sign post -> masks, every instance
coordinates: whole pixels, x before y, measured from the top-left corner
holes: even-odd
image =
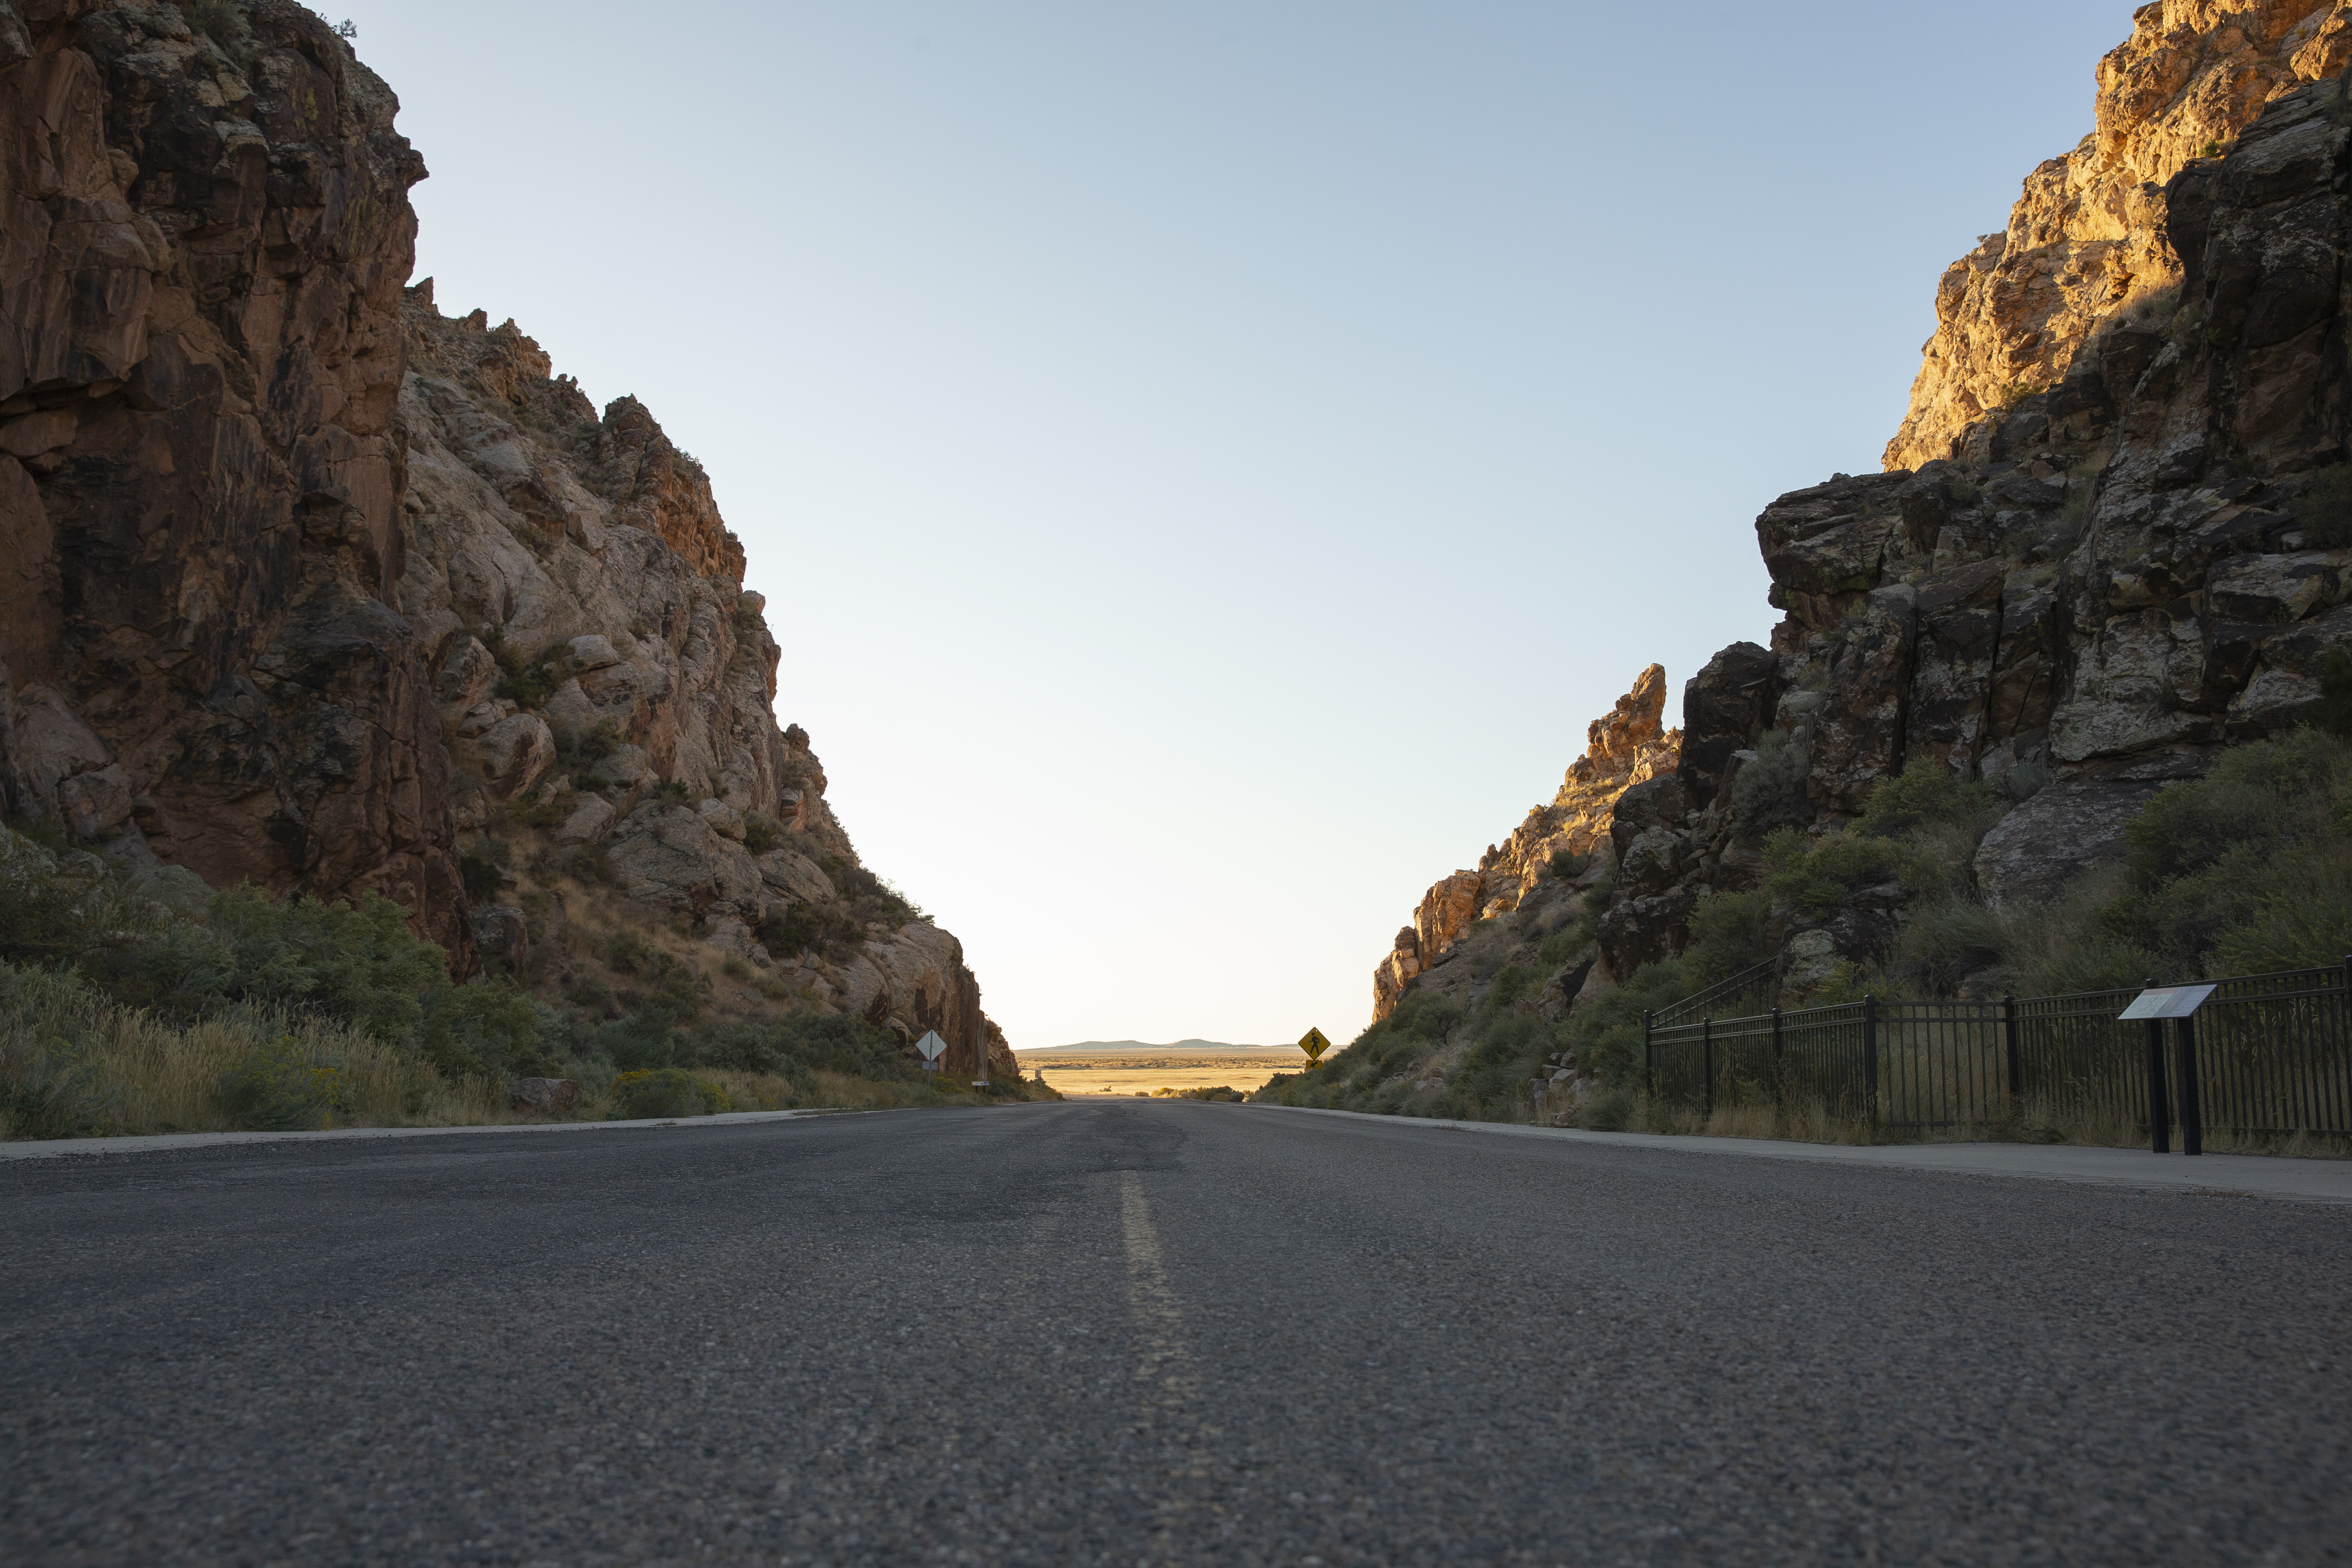
[[[1328,1048],[1330,1042],[1318,1028],[1311,1027],[1297,1044],[1309,1058],[1310,1069],[1318,1065],[1321,1055]]]
[[[2168,1152],[2168,1116],[2166,1103],[2161,1039],[2165,1021],[2174,1021],[2176,1095],[2184,1155],[2201,1155],[2201,1101],[2199,1090],[2193,1015],[2218,987],[2212,984],[2146,988],[2120,1016],[2119,1021],[2146,1021],[2148,1033],[2148,1064],[2152,1152]]]
[[[940,1069],[939,1059],[947,1048],[945,1042],[936,1031],[928,1031],[916,1044],[916,1047],[924,1058],[924,1071],[936,1074]]]

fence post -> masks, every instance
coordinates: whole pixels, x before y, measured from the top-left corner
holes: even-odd
[[[1654,1010],[1645,1009],[1643,1015],[1644,1089],[1645,1097],[1655,1098],[1654,1050],[1652,1037]]]
[[[2022,1082],[2021,1027],[2014,994],[2003,997],[2002,1011],[2007,1083],[2012,1115],[2022,1118]]]
[[[2179,1018],[2176,1024],[2176,1075],[2182,1150],[2185,1156],[2201,1155],[2201,1104],[2197,1077],[2196,1042],[2193,1016]]]
[[[1709,1017],[1703,1020],[1703,1115],[1711,1119],[1714,1103],[1714,1059],[1712,1047],[1712,1021]]]
[[[1877,1051],[1877,998],[1867,994],[1864,1000],[1864,1055],[1865,1110],[1867,1118],[1874,1123],[1880,1118]]]
[[[1771,1023],[1771,1040],[1770,1044],[1773,1080],[1772,1093],[1774,1104],[1778,1107],[1783,1100],[1782,1068],[1783,1038],[1782,1034],[1782,1010],[1776,1002],[1770,1010]]]
[[[2165,1070],[2162,1047],[2162,1023],[2153,1019],[2147,1022],[2146,1064],[2148,1082],[2148,1113],[2151,1131],[2151,1151],[2161,1155],[2169,1152],[2169,1131],[2170,1117],[2165,1086]],[[2151,976],[2147,979],[2144,989],[2154,989],[2157,981]]]

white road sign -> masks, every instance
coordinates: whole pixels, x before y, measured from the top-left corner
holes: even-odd
[[[917,1043],[916,1047],[927,1061],[934,1061],[947,1050],[947,1044],[936,1031],[928,1031]]]

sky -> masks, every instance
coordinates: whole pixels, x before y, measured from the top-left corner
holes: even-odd
[[[595,0],[327,0],[403,100],[400,127],[425,156],[417,266],[446,313],[514,317],[599,404],[634,394],[708,469],[783,653],[776,714],[808,729],[859,854],[961,939],[989,1011],[1020,1048],[1105,1038],[1289,1041],[1314,1025],[1343,1043],[1370,1021],[1371,972],[1430,883],[1475,861],[1553,793],[1595,719],[1654,660],[1675,692],[1722,645],[1769,636],[1753,517],[1780,492],[1875,468],[1903,413],[1942,269],[2004,222],[2025,174],[2090,132],[2095,61],[2130,32],[2125,0],[1973,0],[1963,24],[1948,5],[1878,0],[1801,5],[1068,0],[710,0],[688,9]]]

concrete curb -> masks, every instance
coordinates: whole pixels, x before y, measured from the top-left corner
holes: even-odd
[[[2158,1155],[2144,1151],[2075,1146],[1994,1143],[1934,1143],[1864,1146],[1831,1145],[1762,1140],[1592,1131],[1500,1123],[1433,1120],[1255,1103],[1250,1108],[1408,1127],[1420,1127],[1708,1155],[1853,1164],[1947,1173],[1990,1175],[2208,1195],[2256,1196],[2352,1207],[2352,1161],[2230,1154]]]
[[[445,1127],[362,1128],[275,1132],[210,1132],[0,1142],[0,1161],[141,1153],[261,1143],[384,1139],[451,1135],[583,1132],[670,1127],[698,1127],[770,1122],[813,1117],[866,1113],[845,1108],[720,1113],[687,1118],[569,1122],[467,1125]]]

